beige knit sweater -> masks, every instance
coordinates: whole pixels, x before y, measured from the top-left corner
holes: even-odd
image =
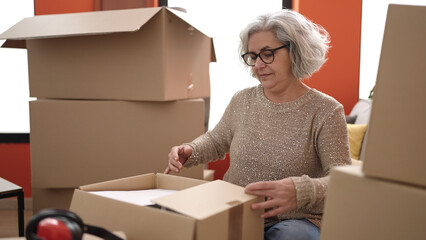
[[[193,149],[193,153],[183,166],[188,167],[224,158],[226,154],[230,152],[230,166],[223,180],[245,187],[248,183],[275,180],[291,177],[295,185],[297,193],[297,209],[291,211],[265,221],[265,227],[284,219],[293,219],[306,218],[316,225],[320,226],[330,169],[335,166],[350,164],[350,156],[346,124],[344,114],[343,106],[331,97],[316,90],[312,89],[294,101],[279,104],[271,102],[264,96],[262,85],[238,91],[233,97],[222,118],[215,128],[199,137],[189,144]]]

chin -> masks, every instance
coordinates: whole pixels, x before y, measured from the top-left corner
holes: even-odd
[[[260,81],[261,84],[264,89],[271,89],[274,85],[271,84],[271,83]]]
[[[275,84],[275,81],[274,80],[270,78],[268,78],[264,79],[266,78],[261,79],[263,78],[258,78],[259,82],[265,87],[270,86]]]

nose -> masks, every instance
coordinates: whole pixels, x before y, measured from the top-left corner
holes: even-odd
[[[256,68],[260,68],[266,66],[266,64],[259,58],[261,57],[258,57],[255,62],[255,65],[252,67]]]

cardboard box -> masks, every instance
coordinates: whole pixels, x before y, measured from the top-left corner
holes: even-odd
[[[208,239],[259,240],[263,239],[263,220],[260,216],[260,212],[251,210],[250,206],[255,202],[263,201],[261,197],[245,194],[244,188],[219,180],[205,183],[204,181],[169,175],[159,174],[145,174],[101,183],[83,186],[75,190],[70,209],[80,215],[87,223],[105,227],[112,230],[122,229],[129,240],[148,239],[202,240]],[[90,191],[123,190],[142,190],[144,189],[161,189],[180,190],[170,195],[154,200],[156,204],[169,210],[147,206],[142,206],[112,199],[94,194]]]
[[[9,39],[4,45],[15,45],[7,42],[25,39],[28,52],[30,96],[41,98],[141,100],[146,101],[160,101],[210,97],[209,74],[209,63],[215,60],[212,39],[201,32],[185,19],[185,14],[165,7],[159,8],[147,8],[65,14],[42,15],[24,19],[0,35],[0,39]]]
[[[215,170],[213,169],[204,169],[203,174],[203,179],[207,181],[211,181],[215,180],[214,178],[214,174]]]
[[[32,187],[32,211],[34,215],[42,210],[50,208],[68,210],[70,206],[73,194],[75,188],[48,188]]]
[[[83,234],[83,239],[81,240],[100,240],[105,238],[101,238],[97,236],[90,234],[85,234],[87,233]],[[111,232],[115,235],[123,239],[124,240],[126,240],[127,239],[125,234],[124,232],[116,231],[115,232]]]
[[[426,87],[426,49],[425,45],[426,39],[426,6],[415,6],[389,5],[378,72],[367,138],[364,160],[364,171],[366,175],[413,184],[426,187],[426,97],[425,93]]]
[[[360,166],[348,166],[344,167],[338,167],[332,170],[325,204],[324,215],[321,230],[321,240],[360,240],[358,239],[369,240],[385,239],[394,240],[407,239],[418,240],[426,238],[426,230],[425,226],[426,218],[426,189],[368,177],[363,174]]]
[[[98,101],[68,100],[52,100],[44,99],[30,102],[31,154],[32,186],[38,188],[73,188],[90,183],[153,172],[163,172],[168,163],[168,154],[172,146],[191,141],[200,135],[204,133],[204,103],[202,99],[198,99],[167,102]],[[203,165],[191,168],[186,168],[181,172],[181,176],[203,179]]]

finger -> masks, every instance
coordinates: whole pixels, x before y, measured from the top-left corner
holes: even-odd
[[[164,172],[164,174],[169,174],[171,171],[169,167],[167,167]]]
[[[180,159],[177,160],[172,162],[172,165],[177,168],[177,169],[182,170],[183,166],[183,165]]]
[[[176,152],[171,152],[169,155],[169,168],[170,166],[171,165],[176,168],[181,169],[183,168],[183,166],[181,162],[179,160],[179,156],[175,154],[172,154]],[[177,156],[174,156],[175,155]]]
[[[169,159],[169,163],[165,171],[168,169],[170,173],[170,171],[172,171],[178,173],[179,173],[182,168],[183,167],[180,167],[176,164],[180,164],[176,161],[171,160],[173,159]]]
[[[181,155],[185,153],[184,149],[185,151],[184,146],[180,146],[180,148],[179,146],[177,151],[178,155]]]
[[[266,218],[273,217],[286,212],[286,209],[283,207],[277,207],[265,212],[262,214],[261,215],[262,218]]]
[[[179,152],[178,154],[179,150],[176,148],[178,147],[173,147],[170,152],[169,155],[169,159],[171,159],[175,161],[177,161],[179,158]]]
[[[277,186],[276,185],[275,181],[264,181],[262,182],[256,182],[248,184],[245,188],[248,191],[265,190],[269,189],[273,189]]]
[[[180,172],[182,168],[183,167],[181,167],[174,165],[169,165],[169,167],[171,170],[172,171],[177,172],[175,173],[180,173]]]
[[[277,202],[276,204],[273,200],[267,200],[269,201],[265,201],[257,203],[252,204],[251,207],[254,210],[265,209],[272,208],[277,206]]]
[[[259,196],[271,197],[275,197],[277,193],[278,192],[274,189],[275,190],[268,190],[270,189],[264,190],[247,190],[246,188],[245,193],[254,195]]]

